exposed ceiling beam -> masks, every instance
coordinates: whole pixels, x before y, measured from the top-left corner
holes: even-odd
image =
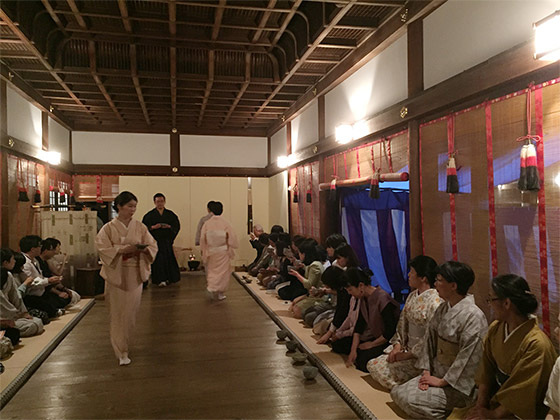
[[[169,25],[169,30],[172,41],[169,52],[170,54],[170,88],[171,100],[172,122],[172,127],[176,129],[177,117],[177,58],[176,37],[177,33],[176,18],[176,4],[175,0],[170,0],[168,5]]]
[[[203,101],[201,108],[200,113],[197,124],[197,128],[201,126],[208,100],[214,81],[215,55],[213,50],[208,50],[208,77],[206,82],[206,86]]]
[[[256,43],[260,38],[263,32],[263,29],[266,25],[268,21],[277,2],[277,0],[269,0],[269,2],[266,8],[271,10],[264,11],[262,15],[257,29],[254,34],[251,42]]]
[[[87,25],[84,19],[81,15],[78,7],[74,0],[66,0],[73,14],[73,15],[81,28],[86,29],[87,29]]]
[[[13,33],[18,37],[28,50],[33,52],[37,58],[50,74],[69,95],[73,98],[76,103],[80,104],[87,113],[98,122],[98,121],[93,115],[74,93],[72,91],[64,81],[57,73],[50,64],[43,56],[31,41],[26,36],[5,12],[4,10],[0,8],[0,17],[8,26]]]
[[[42,3],[49,14],[53,20],[62,31],[65,35],[66,33],[64,25],[54,10],[49,1],[50,0],[41,0]]]
[[[215,12],[214,24],[212,29],[211,40],[213,41],[217,40],[222,22],[222,20],[224,13],[226,4],[226,0],[220,0],[218,6],[218,7]]]
[[[128,33],[132,34],[133,31],[131,22],[129,16],[128,12],[128,8],[125,0],[118,0],[118,4],[124,28]]]
[[[292,77],[305,62],[305,61],[321,43],[327,36],[333,28],[345,15],[354,5],[354,1],[351,1],[343,7],[339,8],[329,22],[325,22],[322,30],[318,35],[310,46],[306,50],[300,58],[293,66],[280,83],[263,103],[253,117],[246,125],[247,127],[251,121],[260,114],[275,96],[283,87],[286,82]]]
[[[295,0],[289,12],[284,19],[281,26],[279,31],[277,32],[272,41],[269,50],[271,52],[273,48],[278,42],[284,33],[288,25],[297,11],[303,0]]]
[[[246,64],[245,73],[245,81],[241,87],[224,120],[221,124],[222,128],[227,124],[231,117],[235,109],[238,105],[242,97],[245,93],[250,83],[251,71],[251,53],[247,52],[245,58],[245,66]]]
[[[113,101],[105,87],[101,79],[97,73],[97,67],[96,52],[95,41],[92,40],[88,42],[88,51],[90,64],[90,68],[91,74],[95,82],[112,110],[119,120],[123,123],[125,123],[125,120],[116,107]]]
[[[379,18],[371,17],[345,16],[340,21],[335,27],[338,29],[364,30],[374,30],[378,28],[379,24]]]

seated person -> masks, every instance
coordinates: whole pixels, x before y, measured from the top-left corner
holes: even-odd
[[[23,299],[27,308],[32,308],[45,311],[51,319],[64,313],[63,307],[70,302],[70,298],[61,301],[54,293],[45,293],[46,286],[57,284],[61,282],[61,276],[52,276],[48,278],[43,276],[36,258],[41,252],[41,238],[35,235],[30,235],[23,237],[20,241],[20,248],[25,259],[25,263],[21,269],[20,278],[20,282],[24,282],[30,277],[33,279],[27,288]]]
[[[514,418],[527,419],[544,418],[548,410],[544,403],[549,377],[557,357],[556,351],[547,335],[539,328],[537,318],[532,314],[538,309],[538,301],[524,278],[513,274],[505,274],[492,279],[492,290],[487,300],[496,319],[489,327],[483,345],[483,354],[476,378],[479,389],[476,405],[468,411],[467,419],[506,419]],[[456,414],[461,417],[462,412]]]
[[[482,356],[482,341],[487,329],[487,321],[485,315],[476,305],[473,296],[467,294],[475,279],[474,271],[466,264],[454,261],[450,261],[438,266],[435,286],[440,296],[445,302],[439,306],[428,325],[424,339],[425,343],[422,351],[418,356],[417,367],[423,370],[422,374],[392,389],[391,396],[397,405],[412,418],[446,418],[454,408],[462,408],[472,403],[476,397],[475,382],[475,373]]]
[[[390,295],[381,288],[371,285],[371,271],[367,269],[363,270],[352,266],[346,270],[347,282],[346,291],[361,302],[359,316],[354,329],[351,347],[346,364],[349,368],[353,363],[360,371],[367,372],[366,366],[368,361],[382,354],[384,349],[389,345],[389,340],[395,333],[399,317],[400,306]]]
[[[333,264],[336,259],[335,252],[336,248],[340,245],[348,243],[346,239],[342,234],[335,233],[328,236],[325,242],[325,246],[329,259]]]
[[[278,240],[275,245],[275,252],[274,256],[273,263],[268,269],[267,276],[263,278],[261,282],[266,288],[270,290],[274,290],[278,285],[286,281],[287,275],[287,267],[290,263],[290,262],[285,255],[284,252],[288,248],[288,244],[280,240]]]
[[[345,270],[350,267],[359,267],[360,265],[359,261],[353,249],[350,245],[346,243],[342,243],[336,248],[334,252],[335,260],[333,263],[334,266],[337,266]]]
[[[368,362],[367,368],[373,378],[385,388],[392,389],[395,385],[403,383],[422,373],[415,365],[424,343],[423,339],[426,328],[435,311],[442,302],[437,292],[434,288],[437,264],[433,259],[427,256],[419,255],[409,262],[410,270],[408,276],[410,287],[415,290],[408,297],[400,316],[396,333],[390,341],[392,345],[387,348],[384,354]]]
[[[248,267],[248,273],[252,276],[256,277],[261,269],[268,266],[270,262],[271,257],[270,253],[265,252],[267,248],[270,244],[269,238],[269,234],[263,233],[259,236],[259,241],[263,247],[263,251],[260,257],[256,263],[252,264]]]
[[[43,276],[48,278],[57,275],[62,277],[63,265],[59,267],[56,263],[55,269],[58,269],[55,274],[52,270],[51,262],[55,259],[56,256],[61,254],[60,248],[61,242],[55,238],[47,238],[42,241],[41,254],[36,259],[39,264],[39,267]],[[80,295],[76,292],[66,287],[62,283],[46,286],[46,293],[54,293],[58,298],[59,303],[55,306],[63,308],[71,303],[74,304],[80,300]]]
[[[273,225],[271,228],[270,233],[273,234],[280,234],[284,232],[284,230],[282,226],[280,225]]]
[[[556,361],[552,372],[550,376],[547,393],[545,398],[544,403],[548,408],[549,406],[549,411],[546,417],[546,420],[560,420],[560,356]],[[554,330],[558,334],[558,338],[560,342],[560,325]],[[560,321],[560,314],[557,320]]]
[[[1,275],[0,306],[2,319],[13,321],[13,326],[19,330],[21,337],[28,337],[42,333],[44,329],[41,319],[34,317],[29,314],[25,305],[18,292],[16,282],[13,276],[9,271],[15,266],[15,260],[13,252],[9,249],[3,247],[0,251],[1,261]]]
[[[305,267],[303,263],[300,248],[307,240],[311,243],[316,244],[315,240],[305,238],[301,236],[297,235],[292,239],[292,243],[290,249],[285,249],[284,254],[289,262],[285,262],[286,266],[286,281],[290,283],[286,285],[279,285],[277,289],[279,299],[292,301],[298,297],[307,294],[307,290],[299,279],[295,276],[291,274],[292,269],[296,271],[300,274],[305,274]]]
[[[300,250],[300,256],[305,267],[303,275],[294,269],[289,270],[289,274],[295,277],[303,286],[307,293],[298,297],[293,299],[289,309],[297,319],[301,319],[306,310],[315,304],[317,297],[312,296],[313,299],[307,299],[307,294],[311,293],[313,295],[321,285],[321,276],[323,272],[323,263],[321,262],[316,243],[314,240],[308,240],[301,245]]]
[[[264,233],[262,226],[256,223],[253,227],[253,231],[249,234],[250,238],[249,241],[252,247],[256,250],[257,254],[253,261],[250,265],[250,267],[257,263],[261,256],[264,246],[259,240],[260,235]]]

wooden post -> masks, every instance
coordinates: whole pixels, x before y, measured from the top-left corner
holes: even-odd
[[[49,149],[49,117],[47,112],[43,111],[41,112],[42,132],[42,150],[48,151]]]
[[[414,120],[409,122],[408,126],[409,146],[409,207],[410,229],[410,254],[412,258],[423,253],[422,238],[420,188],[420,172],[419,125],[418,121]]]
[[[1,194],[0,199],[0,217],[1,221],[0,230],[0,234],[2,247],[9,247],[9,241],[10,212],[8,206],[9,191],[8,174],[8,154],[5,150],[1,150],[0,155],[1,160],[0,165]],[[0,80],[0,128],[2,136],[7,135],[7,88],[5,80]]]
[[[175,167],[179,170],[180,164],[180,137],[178,132],[170,134],[170,165],[173,169]]]

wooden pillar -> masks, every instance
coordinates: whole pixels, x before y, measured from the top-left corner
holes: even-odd
[[[0,230],[1,243],[2,247],[9,247],[9,241],[10,212],[8,206],[8,194],[9,190],[8,175],[8,155],[5,150],[1,150],[0,157],[1,160],[0,165],[1,194],[0,199],[0,217],[1,221]],[[2,136],[3,137],[7,136],[7,88],[5,80],[0,80],[0,128]]]
[[[180,165],[180,137],[178,132],[170,134],[170,167],[179,169]]]
[[[48,151],[49,149],[49,117],[47,112],[42,111],[41,113],[42,129],[42,150]]]
[[[408,25],[407,41],[408,45],[408,96],[411,97],[423,91],[424,87],[423,52],[423,19],[419,19]]]
[[[423,253],[422,238],[421,213],[420,190],[420,172],[419,127],[418,121],[414,120],[408,123],[409,151],[409,173],[410,177],[409,183],[410,187],[409,202],[410,234],[410,250],[412,258]]]
[[[267,136],[267,166],[269,166],[274,162],[271,162],[271,137],[269,136]]]
[[[286,149],[287,155],[288,155],[292,154],[292,146],[291,127],[291,122],[288,122],[286,125]]]
[[[325,139],[326,126],[325,109],[325,96],[321,94],[318,98],[318,135],[319,141],[321,141]]]

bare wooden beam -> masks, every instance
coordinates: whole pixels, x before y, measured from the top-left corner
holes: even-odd
[[[151,125],[151,121],[144,98],[138,75],[137,66],[137,56],[136,47],[133,43],[130,47],[131,73],[134,85],[144,116],[147,125]]]
[[[204,93],[203,104],[202,102],[200,113],[197,124],[197,128],[201,126],[208,100],[214,81],[215,58],[215,54],[213,50],[208,50],[208,78],[206,82],[205,95]]]
[[[97,73],[97,68],[96,51],[95,42],[92,40],[88,42],[88,51],[90,64],[90,68],[91,74],[94,80],[107,102],[110,107],[114,113],[121,122],[125,123],[124,119],[120,113],[117,108],[105,87],[101,79]]]
[[[266,25],[270,17],[277,2],[277,0],[269,0],[269,2],[267,6],[267,9],[271,9],[264,12],[263,13],[261,17],[260,21],[258,25],[258,29],[255,32],[252,39],[252,43],[253,43],[257,42],[260,38],[263,32],[263,29]]]
[[[218,7],[215,12],[214,24],[213,27],[211,36],[211,40],[214,41],[218,39],[218,37],[226,4],[226,0],[220,0],[218,6]]]
[[[246,91],[250,83],[251,73],[251,54],[249,51],[245,56],[245,81],[241,87],[233,103],[228,111],[228,113],[225,118],[221,125],[222,129],[226,125],[242,97]]]
[[[50,64],[43,56],[39,50],[35,46],[25,35],[4,11],[0,7],[0,17],[9,27],[12,32],[19,38],[29,51],[31,51],[35,54],[37,58],[50,74],[69,95],[73,98],[76,103],[80,104],[85,111],[93,118],[97,120],[93,115],[74,93],[72,91],[64,81],[57,73]]]
[[[277,32],[272,41],[269,51],[272,51],[273,48],[278,42],[284,33],[288,25],[297,11],[303,0],[295,0],[289,12],[284,19],[281,26],[279,31]]]
[[[127,5],[125,0],[118,0],[118,4],[124,28],[128,33],[132,33],[133,32],[131,23],[129,18],[128,9]]]
[[[45,8],[53,20],[62,31],[62,32],[66,34],[65,27],[64,25],[58,16],[55,12],[50,3],[49,0],[41,0]]]
[[[323,29],[318,35],[313,42],[285,76],[281,82],[263,103],[253,117],[246,125],[247,127],[251,121],[259,115],[275,96],[284,86],[284,85],[298,70],[305,61],[321,43],[327,36],[337,23],[341,20],[354,4],[354,0],[350,0],[345,6],[338,9],[328,24],[324,24]]]
[[[87,25],[84,19],[81,15],[79,9],[76,4],[74,0],[66,0],[74,16],[78,23],[83,29],[87,29]]]

